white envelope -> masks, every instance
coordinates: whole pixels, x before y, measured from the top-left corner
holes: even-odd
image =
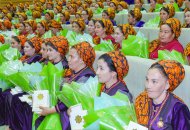
[[[49,95],[49,91],[47,90],[37,90],[39,91],[34,91],[34,94],[32,96],[33,102],[32,107],[32,111],[37,112],[35,113],[40,113],[41,111],[42,110],[38,107],[42,106],[45,107],[49,107],[50,106]]]
[[[128,126],[126,130],[147,130],[149,129],[145,127],[132,121],[130,121]]]
[[[74,130],[81,130],[85,127],[83,127],[84,123],[84,121],[83,117],[86,115],[87,115],[87,110],[83,110],[81,104],[76,104],[78,105],[75,105],[69,108],[71,109],[70,118],[71,129]]]

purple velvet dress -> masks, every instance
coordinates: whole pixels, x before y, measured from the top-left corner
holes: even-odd
[[[59,101],[58,100],[57,106],[56,104],[55,108],[58,114],[59,113],[60,115],[62,127],[62,130],[70,130],[71,128],[69,120],[69,116],[67,114],[67,109],[68,109],[65,105],[65,104]],[[75,73],[70,77],[68,82],[70,82],[74,81],[79,83],[83,83],[87,81],[89,77],[95,77],[95,74],[93,70],[88,67],[85,67],[85,68],[76,73]],[[43,120],[44,118],[44,116],[42,116],[38,118],[35,123],[35,128],[39,128],[38,127]]]
[[[190,130],[190,113],[188,107],[173,94],[171,93],[169,93],[166,98],[162,103],[163,104],[155,105],[151,100],[149,107],[150,112],[149,115],[150,118],[148,124],[149,129],[154,130]]]
[[[135,25],[135,27],[144,27],[142,26],[146,23],[143,21],[138,21]]]

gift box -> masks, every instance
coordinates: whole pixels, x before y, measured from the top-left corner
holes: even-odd
[[[130,121],[128,126],[126,130],[147,130],[149,129],[145,127],[136,123],[132,121]]]

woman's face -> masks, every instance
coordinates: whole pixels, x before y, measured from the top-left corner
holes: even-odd
[[[77,33],[81,33],[81,29],[77,23],[76,25],[75,21],[72,25],[72,30]]]
[[[55,60],[61,57],[61,55],[58,51],[51,47],[52,46],[47,45],[47,56],[49,60],[54,62]]]
[[[133,25],[135,21],[135,19],[129,12],[128,15],[128,23],[131,25]]]
[[[124,8],[120,5],[119,4],[117,10],[120,11],[124,10],[122,9]]]
[[[19,22],[24,22],[24,19],[20,14],[18,18],[19,20]]]
[[[150,0],[150,6],[153,8],[155,8],[156,3],[155,0]]]
[[[148,96],[154,100],[155,99],[157,99],[164,94],[169,87],[169,83],[166,77],[163,76],[163,74],[161,74],[160,70],[159,70],[156,68],[151,68],[153,69],[149,69],[146,77],[145,86],[147,93],[148,91]]]
[[[88,20],[88,15],[86,11],[82,11],[82,15],[81,13],[83,19],[86,20]]]
[[[19,31],[21,32],[25,31],[25,26],[21,23],[19,27]]]
[[[54,13],[57,14],[58,14],[58,12],[57,8],[54,8]]]
[[[165,43],[171,42],[174,38],[175,36],[170,27],[166,24],[162,25],[161,25],[159,34],[159,38],[160,42]]]
[[[42,35],[45,33],[45,29],[39,22],[37,25],[37,32]]]
[[[40,53],[41,53],[43,58],[47,59],[47,47],[45,43],[43,43],[41,48]]]
[[[169,18],[169,15],[166,11],[162,10],[160,12],[160,19],[163,23],[164,22]]]
[[[142,8],[142,2],[141,4],[140,0],[135,0],[135,7]]]
[[[69,51],[68,64],[70,69],[74,71],[77,71],[81,64],[82,63],[84,63],[83,60],[82,60],[77,52],[77,50],[73,48],[72,47]]]
[[[109,6],[113,8],[115,11],[117,9],[114,3],[110,3]]]
[[[33,56],[35,53],[35,48],[33,48],[27,41],[24,46],[24,54],[28,56]]]
[[[95,26],[93,21],[91,21],[93,20],[89,21],[88,26],[88,30],[89,34],[93,35],[95,32]]]
[[[27,31],[28,33],[32,31],[33,31],[31,26],[29,24],[25,24],[26,33]]]
[[[102,18],[105,19],[109,19],[109,16],[105,13],[103,12],[102,14]]]
[[[75,13],[74,7],[73,9],[72,6],[69,6],[69,10],[71,14]]]
[[[114,38],[117,43],[122,43],[122,39],[123,41],[125,37],[124,36],[120,29],[121,28],[116,27],[118,28],[115,29]]]
[[[106,34],[106,29],[102,27],[102,25],[97,21],[95,24],[95,32],[97,36],[101,37]]]
[[[50,21],[51,19],[50,15],[47,13],[45,15],[45,19],[46,21]]]
[[[188,25],[190,25],[190,11],[187,11],[185,14],[185,23]]]
[[[115,75],[115,72],[111,71],[109,67],[108,68],[108,64],[102,59],[99,59],[97,63],[97,68],[98,66],[96,73],[96,74],[98,77],[99,82],[102,83],[107,83],[111,81]]]
[[[81,18],[82,17],[78,14],[76,14],[75,17],[77,19]]]
[[[63,14],[60,14],[60,19],[61,21],[65,21],[65,18]]]
[[[21,47],[20,43],[19,43],[13,38],[11,38],[11,47],[14,48],[20,49]]]

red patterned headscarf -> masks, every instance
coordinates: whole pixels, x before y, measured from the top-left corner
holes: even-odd
[[[3,35],[0,35],[0,41],[3,45],[5,42],[5,40]]]

